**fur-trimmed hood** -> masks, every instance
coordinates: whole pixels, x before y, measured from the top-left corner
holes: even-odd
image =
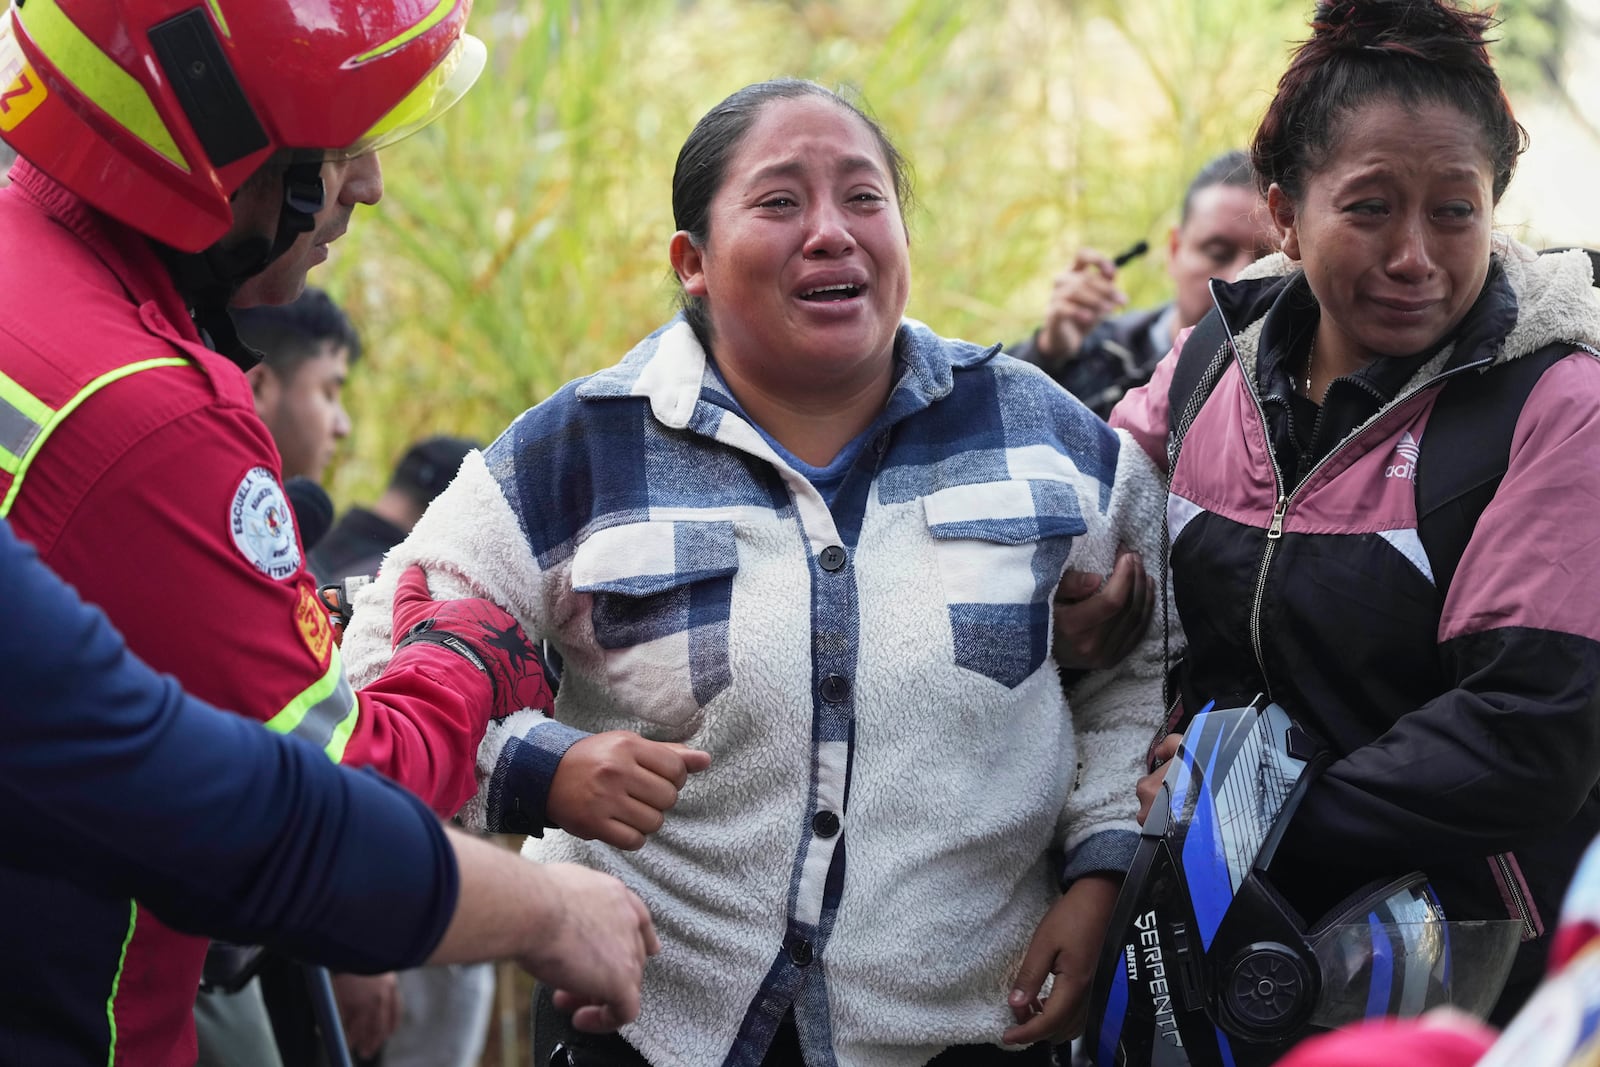
[[[1593,261],[1583,249],[1539,253],[1504,234],[1495,233],[1492,239],[1492,256],[1513,299],[1515,321],[1491,360],[1491,364],[1517,358],[1557,341],[1600,351],[1600,290],[1596,290]],[[1241,359],[1252,372],[1266,305],[1259,305],[1261,313],[1248,315],[1243,322],[1231,314],[1228,318]],[[1240,273],[1238,282],[1295,277],[1303,271],[1299,263],[1280,252],[1263,257]],[[1454,341],[1421,366],[1409,387],[1439,373],[1456,353]],[[1489,284],[1496,284],[1494,271]]]

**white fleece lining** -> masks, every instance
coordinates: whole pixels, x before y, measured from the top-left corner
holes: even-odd
[[[1491,252],[1497,256],[1517,300],[1518,317],[1497,359],[1504,360],[1518,358],[1551,343],[1566,341],[1600,349],[1600,294],[1593,286],[1592,264],[1583,249],[1542,254],[1498,232],[1491,237]],[[1240,279],[1285,276],[1301,269],[1299,263],[1279,252],[1252,263],[1240,275]],[[1260,326],[1260,319],[1236,336],[1236,345],[1248,371],[1253,371]],[[1453,347],[1449,346],[1414,375],[1400,393],[1436,374]]]

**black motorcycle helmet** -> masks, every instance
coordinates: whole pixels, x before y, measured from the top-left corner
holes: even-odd
[[[1270,870],[1275,850],[1306,789],[1326,761],[1280,707],[1259,699],[1249,706],[1202,712],[1194,718],[1142,831],[1142,841],[1118,900],[1091,991],[1087,1048],[1098,1067],[1266,1067],[1308,1034],[1374,1015],[1413,1015],[1445,1003],[1481,1016],[1491,1007],[1504,982],[1521,936],[1518,921],[1448,922],[1422,872],[1365,886],[1310,925],[1274,887]]]

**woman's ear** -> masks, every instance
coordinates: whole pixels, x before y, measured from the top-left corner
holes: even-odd
[[[702,251],[687,231],[678,231],[672,237],[669,246],[669,256],[672,268],[679,280],[686,295],[693,297],[703,297],[707,295]]]
[[[1298,240],[1296,207],[1293,201],[1278,183],[1273,183],[1269,188],[1267,196],[1267,207],[1278,235],[1280,248],[1289,258],[1296,261],[1300,259]]]

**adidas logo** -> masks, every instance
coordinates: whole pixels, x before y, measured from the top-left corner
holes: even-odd
[[[1414,482],[1416,474],[1416,465],[1420,451],[1419,442],[1407,431],[1402,433],[1401,437],[1395,448],[1397,462],[1386,467],[1385,478],[1401,478]]]

